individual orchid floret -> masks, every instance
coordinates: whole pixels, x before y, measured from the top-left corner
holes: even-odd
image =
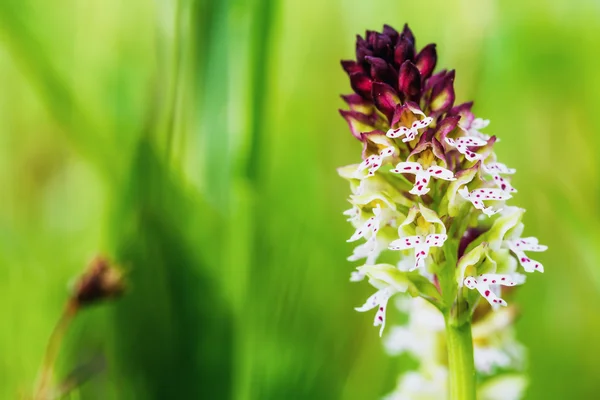
[[[537,261],[529,258],[525,253],[525,251],[542,252],[547,250],[547,246],[538,244],[538,238],[532,237],[522,238],[512,240],[506,240],[505,242],[510,250],[515,254],[525,271],[530,273],[535,271],[544,272],[543,265]]]
[[[388,245],[394,238],[392,233],[394,229],[388,229],[389,233],[385,231],[380,234],[380,230],[390,225],[396,227],[396,220],[401,214],[397,212],[389,199],[382,195],[374,194],[367,194],[360,196],[355,196],[352,198],[355,203],[353,208],[347,211],[346,215],[350,215],[350,219],[356,229],[348,242],[353,242],[363,238],[367,241],[359,245],[353,250],[353,254],[347,258],[350,261],[357,261],[361,259],[366,258],[365,264],[371,265],[375,263],[382,252],[387,249]],[[371,209],[367,213],[370,217],[363,221],[363,212],[361,206]],[[375,206],[370,208],[374,204]]]
[[[409,128],[403,126],[396,129],[389,129],[386,134],[387,137],[392,138],[396,138],[400,137],[405,136],[402,140],[404,142],[409,142],[415,139],[419,134],[419,130],[425,128],[430,125],[433,121],[433,117],[427,117],[422,111],[413,108],[411,110],[413,113],[424,117],[423,119],[414,121]]]
[[[385,327],[387,303],[390,297],[399,292],[406,292],[409,287],[409,280],[404,273],[393,266],[388,264],[379,264],[375,265],[366,265],[358,268],[358,272],[369,277],[369,281],[378,291],[369,297],[361,307],[355,309],[360,312],[365,312],[377,307],[377,311],[374,320],[374,326],[381,326],[380,331],[380,337]]]
[[[480,138],[487,141],[490,137],[479,130],[486,128],[489,124],[491,120],[485,120],[481,118],[475,118],[467,127],[459,123],[459,127],[466,132],[468,136],[472,136],[475,137]]]
[[[409,214],[399,227],[398,231],[400,238],[391,242],[388,249],[395,250],[402,250],[415,249],[415,264],[409,271],[414,270],[425,265],[425,261],[429,254],[431,247],[442,247],[447,238],[446,230],[444,225],[435,212],[421,205],[414,207],[409,211]],[[418,213],[421,216],[417,217]]]
[[[391,170],[391,172],[398,173],[407,173],[415,175],[415,180],[414,187],[409,192],[409,193],[420,196],[428,193],[429,191],[428,185],[431,177],[432,177],[449,181],[455,180],[453,172],[445,168],[438,166],[432,166],[426,169],[418,162],[401,162],[396,165],[395,169]]]
[[[380,227],[381,221],[382,212],[381,208],[378,204],[376,207],[372,209],[374,216],[369,218],[364,222],[362,226],[358,227],[354,233],[346,242],[353,242],[363,237],[368,239],[371,237],[376,235]]]
[[[492,305],[497,305],[506,306],[507,302],[500,298],[491,290],[490,285],[494,285],[513,286],[524,283],[525,277],[519,274],[483,274],[476,278],[470,276],[464,279],[464,283],[467,288],[472,289],[477,289],[482,296]]]
[[[383,163],[385,158],[393,156],[397,148],[390,146],[381,150],[378,154],[369,156],[358,166],[357,171],[358,172],[368,169],[368,173],[366,177],[369,177],[374,175],[376,171],[380,168]]]
[[[510,183],[499,174],[514,174],[517,170],[509,168],[504,164],[496,162],[488,164],[482,164],[483,171],[492,176],[492,178],[495,184],[504,191],[511,192],[516,192],[517,190],[510,185]]]
[[[487,141],[477,137],[471,136],[466,136],[464,137],[460,137],[456,139],[453,139],[446,137],[445,140],[449,145],[456,148],[460,153],[464,155],[467,160],[472,161],[481,160],[483,156],[470,150],[469,147],[481,147],[486,145]]]
[[[390,243],[389,248],[392,250],[400,250],[415,249],[415,266],[410,271],[414,270],[425,265],[425,260],[429,253],[430,247],[442,247],[448,236],[444,234],[430,234],[425,236],[418,235],[400,238]]]
[[[368,298],[363,306],[355,308],[355,310],[361,312],[365,312],[370,310],[378,306],[374,321],[374,326],[381,326],[380,331],[380,336],[382,336],[385,327],[386,313],[387,303],[390,297],[398,292],[391,287],[387,287],[379,290]]]
[[[512,196],[501,189],[491,188],[485,188],[475,189],[469,192],[466,185],[457,191],[464,199],[470,201],[476,209],[482,210],[485,215],[491,216],[501,211],[502,209],[495,210],[491,207],[485,207],[484,200],[497,200],[497,201],[510,199]]]

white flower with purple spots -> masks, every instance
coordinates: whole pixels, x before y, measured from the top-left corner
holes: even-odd
[[[401,162],[396,165],[395,169],[390,171],[394,173],[411,174],[415,174],[415,182],[413,187],[408,193],[421,196],[431,191],[428,187],[429,182],[432,177],[449,181],[455,180],[453,172],[445,168],[438,166],[432,166],[425,170],[419,162]]]
[[[505,286],[513,286],[524,283],[525,279],[525,276],[520,274],[483,274],[476,278],[470,276],[464,279],[464,283],[467,288],[472,289],[477,289],[482,296],[493,306],[505,306],[507,305],[506,301],[498,297],[494,292],[491,287],[500,285]]]
[[[504,178],[499,175],[504,174],[513,175],[516,171],[515,169],[509,168],[504,164],[498,162],[494,162],[489,164],[482,164],[482,168],[484,172],[492,176],[493,181],[498,187],[504,191],[509,192],[516,192],[517,190],[511,186],[509,182]]]
[[[409,286],[409,280],[405,274],[392,265],[388,264],[379,264],[375,265],[367,265],[357,268],[358,272],[369,277],[369,283],[379,290],[366,300],[365,304],[360,307],[354,308],[360,312],[365,312],[377,307],[377,311],[374,320],[374,326],[381,326],[380,331],[380,337],[385,327],[387,303],[390,297],[399,292],[406,292]]]
[[[446,234],[433,233],[426,236],[416,235],[415,236],[403,237],[390,243],[389,249],[394,250],[400,250],[415,249],[415,266],[408,271],[412,271],[425,265],[425,260],[429,254],[430,248],[433,247],[442,247],[447,238]]]
[[[463,137],[460,137],[456,139],[453,139],[446,137],[445,140],[449,145],[456,148],[460,153],[464,155],[466,159],[470,161],[481,160],[483,156],[470,150],[469,147],[481,147],[487,144],[485,140],[472,136],[467,136]]]
[[[486,216],[491,216],[501,211],[503,209],[498,209],[496,210],[491,207],[486,207],[484,203],[485,200],[491,200],[500,201],[509,199],[513,196],[501,189],[495,188],[486,188],[474,189],[470,193],[465,185],[457,191],[464,199],[470,201],[476,209],[481,210]]]
[[[513,240],[506,240],[505,242],[509,249],[514,253],[522,267],[523,267],[525,271],[530,273],[535,271],[544,272],[544,268],[541,263],[528,257],[525,253],[525,251],[541,252],[546,251],[548,247],[544,245],[540,245],[537,238],[533,237],[529,237],[527,238],[521,238]]]
[[[357,173],[361,172],[368,169],[368,173],[366,177],[374,176],[375,172],[381,167],[384,162],[386,158],[393,156],[396,152],[396,148],[393,146],[388,146],[381,150],[378,154],[372,155],[368,157],[360,163],[357,169]]]
[[[392,296],[399,291],[390,286],[384,288],[379,290],[368,298],[363,306],[355,308],[355,310],[361,312],[365,312],[377,307],[377,311],[374,320],[374,326],[381,326],[380,331],[380,336],[382,336],[383,331],[385,327],[386,315],[386,311],[388,300]]]
[[[491,120],[485,120],[481,118],[475,118],[467,128],[459,123],[459,127],[466,132],[468,136],[472,136],[483,139],[487,141],[490,137],[484,133],[480,132],[480,129],[485,129],[489,124]]]
[[[419,130],[427,127],[433,122],[433,118],[427,116],[421,111],[416,109],[411,111],[425,118],[414,121],[410,127],[400,127],[396,129],[389,129],[386,134],[387,137],[392,138],[397,138],[402,136],[406,136],[401,140],[404,142],[409,142],[415,139],[419,134]]]

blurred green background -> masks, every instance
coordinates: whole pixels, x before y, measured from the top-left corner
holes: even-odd
[[[351,90],[338,60],[353,57],[354,35],[387,23],[399,28],[407,21],[416,34],[418,47],[437,42],[440,67],[457,69],[457,100],[476,100],[475,114],[493,121],[487,131],[502,137],[496,148],[501,160],[518,171],[513,184],[520,190],[513,202],[526,208],[526,234],[536,236],[551,249],[540,256],[547,273],[533,276],[517,296],[523,311],[517,334],[529,349],[531,383],[526,399],[595,399],[600,388],[600,233],[599,192],[600,104],[600,3],[594,0],[515,1],[393,1],[163,0],[19,1],[0,1],[0,311],[0,399],[20,398],[31,393],[48,337],[67,297],[67,285],[96,253],[108,254],[128,271],[130,291],[120,301],[91,309],[76,319],[59,360],[59,378],[99,355],[106,359],[107,368],[72,394],[73,399],[376,399],[394,389],[399,361],[386,358],[370,316],[353,311],[372,291],[367,284],[349,284],[351,245],[344,241],[353,231],[342,216],[349,188],[336,174],[336,166],[357,162],[361,150],[336,110],[344,105],[338,96]]]

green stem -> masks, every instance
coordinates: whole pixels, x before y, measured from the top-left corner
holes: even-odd
[[[66,306],[63,313],[60,318],[53,331],[48,342],[39,380],[35,391],[34,400],[43,400],[47,399],[55,364],[63,338],[71,322],[75,316],[78,310],[77,304],[73,301],[69,301]]]
[[[446,329],[450,385],[450,400],[476,400],[476,386],[473,352],[473,346],[470,321],[469,321],[458,326],[451,314],[446,316]]]

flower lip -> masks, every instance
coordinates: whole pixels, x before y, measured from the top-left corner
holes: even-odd
[[[482,274],[477,278],[470,276],[464,279],[464,284],[469,290],[477,289],[482,296],[493,306],[507,306],[506,301],[498,297],[490,287],[491,286],[514,286],[525,282],[525,276],[520,274]]]
[[[428,193],[430,189],[428,187],[429,182],[432,177],[438,179],[450,181],[455,180],[453,172],[445,168],[438,166],[432,166],[426,169],[418,162],[401,162],[396,165],[395,169],[390,170],[394,173],[411,174],[415,174],[415,182],[413,187],[409,192],[409,193],[420,196]]]
[[[536,271],[544,273],[544,266],[539,262],[530,258],[526,255],[525,251],[541,252],[546,251],[548,247],[544,245],[540,245],[537,238],[533,237],[528,237],[526,238],[521,238],[513,240],[506,240],[505,242],[508,247],[516,256],[519,262],[526,272],[530,273]]]

